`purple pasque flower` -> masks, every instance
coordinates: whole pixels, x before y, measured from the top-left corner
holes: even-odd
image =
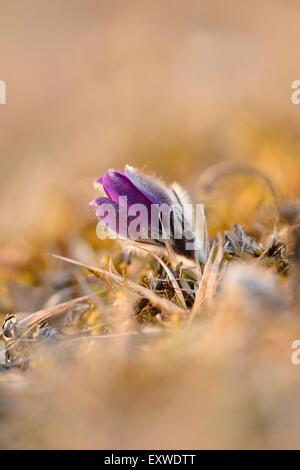
[[[189,198],[179,185],[175,184],[168,187],[159,179],[145,174],[141,171],[126,164],[124,171],[110,169],[100,178],[95,181],[95,186],[103,189],[106,196],[95,199],[89,204],[95,209],[97,217],[108,230],[124,240],[129,239],[139,243],[144,243],[165,249],[167,242],[171,245],[175,252],[190,258],[194,257],[193,249],[187,249],[187,239],[191,242],[194,238],[191,214],[185,207],[191,206]]]

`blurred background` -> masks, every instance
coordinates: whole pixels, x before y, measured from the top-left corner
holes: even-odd
[[[69,0],[29,0],[18,2],[0,2],[0,78],[7,84],[7,105],[0,107],[0,121],[1,197],[0,202],[1,240],[19,241],[32,232],[47,237],[77,226],[78,221],[92,217],[87,202],[95,195],[91,182],[108,167],[122,167],[126,162],[156,172],[169,181],[176,180],[186,186],[195,197],[195,180],[207,166],[222,160],[237,160],[253,164],[270,175],[275,183],[291,197],[299,194],[299,129],[300,107],[291,104],[291,82],[299,78],[299,37],[300,5],[296,0],[256,1],[249,3],[234,1],[165,1]]]

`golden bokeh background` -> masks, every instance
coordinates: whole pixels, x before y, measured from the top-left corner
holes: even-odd
[[[1,2],[0,35],[1,59],[0,78],[7,84],[7,104],[0,107],[0,127],[1,190],[0,209],[2,239],[21,239],[33,230],[43,234],[59,229],[63,201],[67,198],[75,221],[92,215],[86,203],[95,195],[91,182],[108,167],[122,167],[125,162],[144,167],[161,175],[169,181],[176,179],[188,188],[195,198],[195,183],[204,168],[218,161],[235,160],[251,163],[268,174],[279,188],[291,197],[299,196],[299,127],[300,107],[291,104],[291,83],[299,77],[299,33],[300,7],[297,1],[252,1],[251,5],[236,1],[155,1],[54,0],[50,3],[43,0],[27,0],[23,2]]]

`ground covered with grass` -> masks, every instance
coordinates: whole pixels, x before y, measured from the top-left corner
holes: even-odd
[[[77,231],[60,233],[44,239],[33,237],[22,246],[5,243],[1,249],[1,288],[0,295],[2,318],[0,377],[0,447],[5,448],[290,448],[298,446],[300,408],[299,404],[300,370],[292,359],[294,341],[300,338],[299,302],[300,258],[300,205],[296,200],[283,195],[270,176],[247,165],[226,163],[210,167],[199,178],[193,198],[205,203],[209,238],[206,242],[207,256],[201,266],[169,253],[159,256],[139,250],[131,253],[116,241],[96,239],[93,213],[89,219],[77,219]]]

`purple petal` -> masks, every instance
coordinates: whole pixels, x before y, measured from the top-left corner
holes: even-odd
[[[103,177],[100,177],[96,179],[93,184],[96,190],[97,189],[98,189],[103,186]]]
[[[124,172],[126,176],[136,188],[137,188],[154,204],[166,204],[170,205],[173,203],[172,198],[172,194],[164,184],[159,180],[153,177],[145,175],[137,169],[129,165],[126,165]]]
[[[123,206],[123,201],[119,199],[121,195],[122,196],[127,196],[127,201],[128,207],[134,204],[142,204],[147,207],[150,212],[151,208],[151,200],[140,191],[123,173],[116,171],[112,170],[108,170],[106,174],[103,176],[102,181],[103,187],[106,193],[114,202],[119,203]]]
[[[127,229],[129,221],[126,212],[122,211],[118,204],[108,198],[100,197],[90,202],[89,205],[95,209],[96,216],[100,220],[111,230],[117,233],[124,238],[127,238]]]
[[[108,200],[107,198],[103,198],[99,197],[100,198],[97,198],[89,202],[89,206],[90,206],[94,209],[96,210],[100,205],[102,200],[104,199]]]

